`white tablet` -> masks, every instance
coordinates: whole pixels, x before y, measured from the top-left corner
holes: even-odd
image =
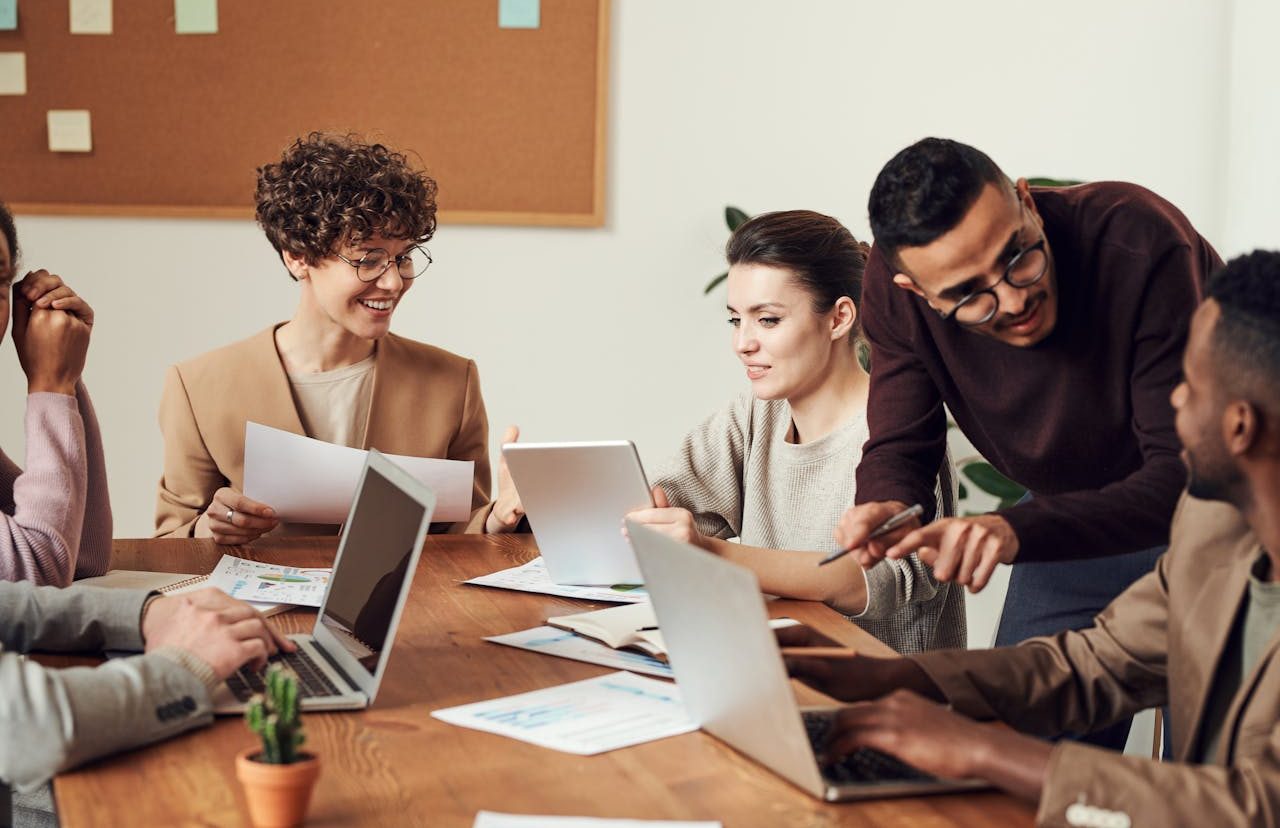
[[[556,583],[578,585],[638,584],[643,580],[631,548],[622,533],[623,519],[628,512],[653,505],[650,489],[634,445],[629,441],[561,443],[507,443],[502,448],[507,465],[520,496],[551,579]]]

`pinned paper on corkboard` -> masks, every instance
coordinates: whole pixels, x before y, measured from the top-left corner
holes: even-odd
[[[91,118],[89,110],[50,110],[47,114],[47,125],[49,150],[53,152],[92,152],[92,142]]]

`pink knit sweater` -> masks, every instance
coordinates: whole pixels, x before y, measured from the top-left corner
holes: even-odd
[[[35,393],[28,395],[26,411],[26,470],[21,469],[0,450],[0,580],[67,586],[74,578],[101,575],[108,569],[111,547],[112,523],[101,435],[85,385],[78,384],[76,398],[56,393]]]

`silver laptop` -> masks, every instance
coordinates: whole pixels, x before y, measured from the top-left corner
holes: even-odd
[[[554,583],[577,585],[639,584],[642,580],[633,552],[621,532],[623,518],[629,511],[654,505],[635,446],[629,441],[562,443],[504,443],[503,453],[533,530],[549,576]]]
[[[376,450],[369,451],[341,537],[330,581],[312,633],[290,636],[299,646],[295,653],[277,655],[273,660],[288,664],[298,676],[301,707],[308,710],[362,709],[372,705],[383,676],[435,506],[435,494]],[[262,688],[262,674],[244,667],[214,691],[214,713],[229,714],[243,711],[249,698]]]
[[[817,757],[831,735],[832,717],[837,708],[800,708],[797,703],[753,572],[628,520],[628,530],[640,564],[675,676],[690,715],[702,728],[817,798],[834,801],[947,792],[988,787],[980,782],[942,780],[927,775],[884,754],[863,749],[832,765],[821,765]]]

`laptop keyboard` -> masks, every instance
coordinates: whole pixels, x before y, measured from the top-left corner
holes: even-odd
[[[290,668],[298,676],[299,698],[322,697],[340,695],[340,691],[318,667],[308,653],[301,648],[291,653],[281,652],[270,658],[268,664],[280,663]],[[265,691],[264,675],[266,670],[256,671],[243,667],[227,679],[227,684],[237,699],[242,702],[247,702],[254,694]]]
[[[802,711],[802,717],[810,743],[819,759],[822,773],[827,780],[835,784],[863,784],[880,782],[931,781],[936,779],[895,758],[881,752],[866,748],[860,749],[830,764],[822,764],[821,760],[831,737],[831,729],[835,720],[829,712],[817,711]]]

